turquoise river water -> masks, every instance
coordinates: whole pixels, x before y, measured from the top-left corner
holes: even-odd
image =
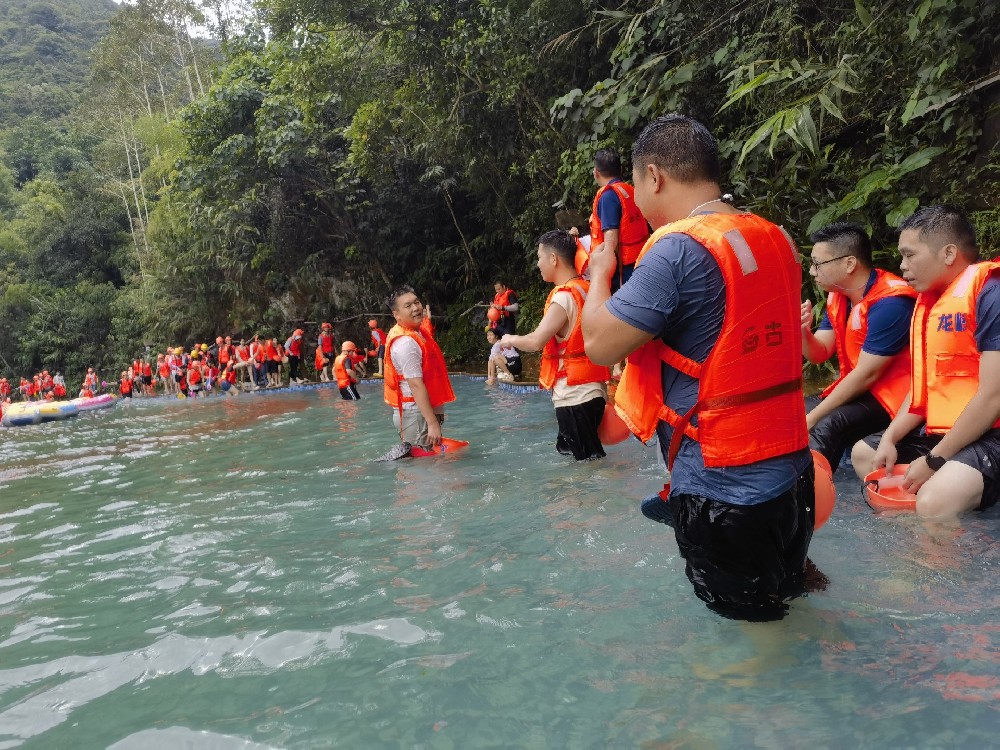
[[[546,395],[500,392],[470,378],[455,378],[458,401],[451,409],[445,434],[473,442],[469,449],[439,458],[372,463],[396,439],[378,385],[362,385],[362,402],[343,402],[333,388],[192,401],[141,400],[66,422],[0,431],[0,749],[5,748],[556,748],[981,748],[1000,744],[1000,639],[997,508],[950,524],[925,524],[911,515],[874,515],[845,471],[838,474],[841,498],[830,522],[814,537],[811,557],[830,583],[797,603],[782,623],[749,625],[718,618],[694,598],[669,529],[642,518],[636,503],[663,483],[654,450],[633,441],[610,447],[605,461],[578,464],[554,452],[555,417]]]

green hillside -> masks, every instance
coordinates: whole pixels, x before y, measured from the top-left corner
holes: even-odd
[[[71,111],[85,85],[89,72],[91,51],[108,29],[108,21],[118,7],[112,0],[0,0],[0,130],[34,114],[46,121],[58,119]]]

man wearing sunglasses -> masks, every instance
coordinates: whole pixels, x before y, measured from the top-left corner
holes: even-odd
[[[814,243],[809,271],[816,284],[828,293],[825,309],[817,331],[812,333],[813,313],[809,300],[802,304],[803,353],[811,363],[821,363],[836,354],[839,366],[839,378],[822,393],[822,401],[806,415],[811,448],[823,454],[835,471],[846,450],[856,442],[885,429],[898,412],[910,386],[909,331],[916,293],[901,277],[873,267],[871,242],[866,232],[858,225],[839,221],[817,231],[809,237]]]

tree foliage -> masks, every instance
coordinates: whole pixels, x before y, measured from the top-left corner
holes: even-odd
[[[558,210],[586,215],[593,195],[591,168],[594,151],[610,144],[627,156],[633,139],[651,118],[674,110],[708,123],[720,140],[728,188],[741,204],[786,226],[804,245],[812,228],[841,217],[861,221],[884,249],[894,245],[893,228],[919,205],[948,200],[974,210],[986,248],[997,253],[997,144],[1000,61],[996,45],[998,6],[967,0],[834,0],[826,4],[773,0],[711,5],[687,0],[454,0],[135,0],[110,8],[110,0],[16,0],[0,11],[5,71],[0,83],[25,89],[0,100],[0,259],[6,275],[0,286],[0,350],[13,368],[67,360],[67,342],[76,335],[87,358],[112,363],[131,356],[143,340],[160,344],[203,340],[220,332],[284,334],[297,321],[345,319],[340,332],[367,339],[361,325],[393,285],[411,283],[436,307],[450,357],[468,358],[480,345],[476,314],[461,314],[488,295],[498,275],[526,294],[524,321],[534,320],[542,295],[531,258],[534,237],[553,226]],[[89,75],[81,67],[83,38],[95,44]],[[85,81],[86,98],[66,116]]]

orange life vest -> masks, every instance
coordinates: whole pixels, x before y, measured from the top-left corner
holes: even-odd
[[[334,374],[339,388],[346,388],[350,386],[353,381],[344,363],[351,357],[347,353],[342,353],[334,359]]]
[[[385,344],[386,340],[386,335],[383,329],[379,327],[371,331],[371,338],[377,354],[377,349]]]
[[[494,295],[493,304],[502,308],[510,305],[511,303],[510,297],[513,293],[513,289],[506,289],[502,292]],[[500,319],[512,317],[513,313],[501,309],[497,311],[500,313]]]
[[[321,333],[319,337],[319,344],[324,354],[330,355],[327,359],[332,358],[334,347],[334,338],[332,334]]]
[[[559,379],[566,378],[567,385],[577,385],[587,383],[603,383],[610,380],[611,375],[609,367],[596,365],[586,356],[581,325],[583,307],[589,288],[589,282],[578,278],[553,288],[546,299],[543,314],[549,310],[554,296],[561,291],[567,291],[572,295],[577,311],[575,323],[566,340],[560,343],[554,336],[543,347],[539,376],[539,383],[545,390],[552,390]]]
[[[316,370],[323,370],[327,363],[328,358],[324,356],[323,350],[321,346],[317,346],[314,361]]]
[[[230,344],[224,344],[219,348],[218,359],[220,365],[225,365],[235,356],[233,355],[234,347]]]
[[[851,308],[848,320],[849,299],[840,292],[829,293],[827,300],[827,313],[834,330],[839,369],[839,378],[822,392],[822,397],[827,397],[833,390],[856,366],[868,331],[868,312],[872,304],[881,299],[896,296],[915,298],[917,293],[901,278],[883,270],[876,270],[876,280],[872,287],[859,303]],[[892,356],[889,364],[869,390],[891,417],[895,417],[909,390],[910,384],[910,354],[908,348]]]
[[[637,262],[661,238],[672,233],[686,233],[706,248],[719,265],[725,284],[725,314],[719,338],[702,364],[676,352],[658,339],[647,343],[630,355],[616,394],[616,409],[636,436],[647,442],[661,420],[674,427],[667,463],[672,465],[684,435],[699,442],[706,467],[740,466],[804,449],[808,443],[802,387],[800,316],[801,267],[795,243],[783,229],[755,215],[714,213],[685,219],[662,227],[649,238]],[[665,404],[662,386],[662,366],[666,364],[699,381],[698,402],[683,416]],[[690,424],[695,415],[699,424]]]
[[[943,434],[950,430],[979,388],[980,353],[975,340],[976,324],[976,300],[985,282],[992,276],[1000,274],[1000,261],[972,264],[937,297],[923,293],[918,295],[911,328],[912,377],[910,412],[925,417],[927,434]],[[1000,428],[1000,419],[991,426]]]
[[[384,366],[384,399],[389,405],[401,409],[403,403],[415,401],[411,396],[403,396],[401,390],[402,376],[397,372],[390,355],[391,347],[394,341],[403,336],[409,336],[419,345],[422,355],[422,377],[430,399],[431,406],[435,408],[444,404],[455,400],[443,354],[433,335],[433,327],[426,319],[416,331],[396,325],[391,328],[387,336]]]
[[[121,379],[120,384],[120,391],[122,395],[131,394],[133,389],[133,385],[131,380],[126,377]]]
[[[603,194],[608,190],[614,190],[618,195],[622,208],[621,222],[619,228],[619,245],[618,254],[622,265],[630,265],[636,262],[649,236],[649,229],[645,218],[636,205],[634,199],[634,188],[631,184],[621,181],[609,183],[596,192],[589,221],[592,240],[591,245],[592,249],[604,242],[604,233],[598,214],[598,204]]]
[[[196,366],[192,366],[188,371],[187,376],[187,380],[189,385],[196,385],[200,382],[202,378],[202,374],[200,368]]]
[[[296,338],[294,335],[288,339],[286,350],[289,356],[301,357],[302,345],[302,341],[301,337]]]

